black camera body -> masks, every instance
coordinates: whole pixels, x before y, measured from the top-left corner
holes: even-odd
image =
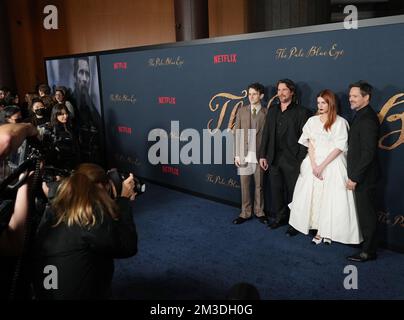
[[[114,186],[118,196],[119,195],[120,195],[122,191],[122,182],[128,178],[129,177],[129,173],[121,172],[116,169],[116,168],[112,168],[114,169],[110,169],[107,173],[107,176]],[[134,177],[134,181],[135,183],[133,191],[139,195],[143,194],[146,190],[146,185],[141,180],[136,177]]]
[[[74,145],[73,136],[67,132],[53,128],[48,124],[38,127],[42,139],[36,143],[35,148],[39,149],[40,152],[48,165],[61,169],[73,169],[77,161],[76,160],[75,156],[77,152]]]

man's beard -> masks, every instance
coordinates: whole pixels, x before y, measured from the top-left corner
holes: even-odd
[[[79,89],[80,93],[88,93],[89,91],[89,86],[86,84],[79,84]]]

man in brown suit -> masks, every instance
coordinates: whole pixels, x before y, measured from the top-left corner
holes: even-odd
[[[240,176],[242,200],[242,206],[240,215],[232,222],[239,225],[252,218],[252,210],[261,223],[267,224],[268,220],[264,212],[263,181],[263,176],[264,172],[258,163],[257,154],[261,144],[263,130],[267,112],[267,109],[260,104],[264,96],[264,86],[259,83],[254,83],[248,86],[248,97],[250,105],[241,107],[238,111],[235,124],[235,164],[238,169],[238,173]],[[252,202],[250,192],[251,175],[254,177],[255,187],[254,204],[252,209]]]

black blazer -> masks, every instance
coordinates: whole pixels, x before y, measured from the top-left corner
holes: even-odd
[[[296,165],[300,165],[307,153],[307,148],[304,146],[298,143],[298,141],[302,133],[303,126],[311,115],[311,113],[308,109],[296,104],[291,104],[288,108],[288,112],[290,112],[287,125],[282,132],[282,141],[284,141],[283,150],[284,156],[290,161],[295,162]],[[280,106],[276,105],[268,109],[267,117],[265,123],[260,151],[259,158],[266,158],[270,166],[273,162],[275,157],[276,147],[276,122],[277,116],[281,111]]]
[[[379,133],[379,121],[376,112],[368,105],[357,112],[350,128],[348,140],[347,166],[348,176],[351,180],[358,183],[357,190],[376,183],[379,177],[379,172],[380,172],[377,152]]]

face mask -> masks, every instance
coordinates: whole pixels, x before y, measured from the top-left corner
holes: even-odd
[[[44,116],[45,114],[45,108],[39,108],[41,109],[37,109],[33,112],[37,115],[40,116]]]

